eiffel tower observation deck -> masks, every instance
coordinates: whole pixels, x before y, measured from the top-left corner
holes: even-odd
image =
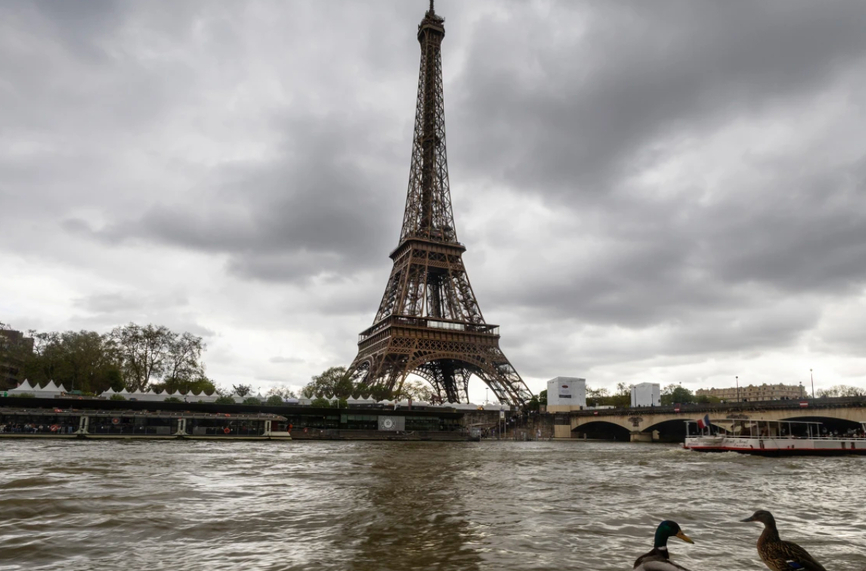
[[[417,29],[421,51],[413,145],[406,205],[398,246],[390,255],[393,267],[373,325],[360,334],[358,354],[346,372],[362,393],[399,389],[409,374],[415,374],[430,382],[441,402],[468,402],[468,384],[472,374],[484,381],[501,403],[524,405],[533,395],[499,347],[499,327],[485,322],[461,258],[466,246],[458,241],[452,209],[447,163],[441,53],[441,44],[445,34],[444,19],[435,14],[433,0]]]

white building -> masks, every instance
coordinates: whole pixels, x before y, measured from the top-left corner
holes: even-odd
[[[579,410],[586,407],[586,382],[584,378],[562,377],[557,377],[547,382],[547,410],[550,412],[562,412],[572,410]]]
[[[660,406],[660,383],[653,383],[645,382],[634,385],[631,390],[631,407],[656,406]]]

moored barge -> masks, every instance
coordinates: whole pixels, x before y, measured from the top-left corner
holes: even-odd
[[[767,456],[781,456],[808,455],[817,456],[866,455],[866,423],[861,423],[861,429],[854,434],[846,435],[833,434],[826,431],[821,422],[807,421],[782,421],[750,419],[728,419],[714,422],[694,431],[692,425],[700,426],[694,421],[686,421],[686,436],[683,446],[687,449],[700,452],[731,452]],[[731,424],[729,428],[720,424]]]
[[[279,429],[285,425],[286,418],[279,415],[263,413],[212,413],[188,411],[109,410],[65,408],[1,408],[0,413],[0,438],[127,439],[253,440],[292,440],[289,431]]]

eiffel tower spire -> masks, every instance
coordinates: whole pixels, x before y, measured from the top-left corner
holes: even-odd
[[[372,326],[359,335],[359,352],[347,371],[362,393],[376,388],[399,389],[410,372],[430,381],[439,399],[449,402],[466,402],[469,378],[475,374],[488,385],[500,402],[521,405],[531,399],[531,393],[498,346],[499,326],[485,323],[462,261],[465,246],[458,241],[453,217],[447,164],[441,46],[445,34],[444,19],[436,14],[432,1],[417,29],[421,53],[412,153],[406,204],[398,247],[389,255],[395,263]]]

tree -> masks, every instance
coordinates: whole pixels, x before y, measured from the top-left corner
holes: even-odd
[[[202,342],[202,338],[193,335],[187,332],[180,335],[172,333],[171,338],[168,343],[168,352],[166,356],[164,368],[166,380],[189,381],[196,379],[202,379],[204,375],[204,367],[201,361],[201,353],[206,349],[206,345]]]
[[[677,403],[687,404],[688,403],[695,403],[695,398],[692,392],[686,388],[676,384],[670,384],[663,389],[660,400],[662,405],[671,405]]]
[[[387,387],[382,385],[376,385],[369,388],[369,397],[376,401],[380,401],[393,400],[393,394],[391,390]]]
[[[853,386],[843,385],[836,385],[832,387],[818,391],[818,397],[849,397],[866,396],[866,389]]]
[[[631,403],[631,390],[634,385],[628,385],[624,382],[618,382],[615,394],[611,397],[609,397],[609,404],[619,408],[624,407],[629,407]]]
[[[605,399],[609,398],[609,394],[606,388],[593,389],[587,385],[586,390],[587,402],[587,406],[599,406],[603,405]]]
[[[24,376],[35,383],[43,384],[52,380],[70,390],[98,393],[110,388],[120,390],[124,387],[121,372],[121,361],[116,347],[110,337],[87,331],[69,331],[62,333],[39,333],[33,332],[34,350],[26,359],[23,366]]]
[[[539,398],[537,395],[533,395],[529,401],[526,406],[527,410],[534,411],[539,411]]]
[[[426,382],[411,380],[413,381],[405,381],[398,391],[395,391],[392,398],[396,400],[410,400],[418,402],[429,402],[434,398],[432,387]]]
[[[270,397],[275,396],[279,397],[283,401],[287,399],[298,399],[297,395],[294,390],[288,389],[290,388],[283,386],[278,387],[273,387],[267,391],[267,395]]]
[[[331,403],[327,398],[321,397],[317,397],[312,400],[310,406],[314,408],[331,408]]]
[[[20,332],[15,331],[7,324],[0,322],[0,389],[9,388],[14,388],[18,382],[27,378],[23,369],[26,362],[31,357],[33,342],[32,338],[23,336]]]
[[[232,386],[234,393],[241,397],[244,397],[248,395],[252,392],[252,387],[249,385],[240,384]]]
[[[546,406],[547,405],[548,397],[548,393],[546,389],[540,392],[537,397],[537,403],[542,406]]]
[[[271,395],[266,399],[266,404],[272,406],[279,406],[284,404],[283,397],[276,395]]]
[[[133,323],[124,326],[115,328],[110,334],[117,346],[123,359],[124,377],[127,387],[131,391],[142,390],[146,388],[152,377],[160,377],[165,371],[172,344],[174,340],[174,334],[164,326],[155,326],[151,324],[143,327]]]
[[[245,399],[244,399],[242,404],[247,405],[255,405],[257,406],[262,404],[261,400],[255,397],[249,397]]]
[[[216,404],[222,405],[231,404],[236,404],[234,399],[230,396],[222,395],[224,396],[220,396],[213,402]]]
[[[352,396],[354,389],[351,379],[347,376],[345,367],[331,367],[319,375],[313,376],[310,382],[302,389],[302,394],[307,398],[312,398],[315,396],[324,396],[330,398],[335,396],[341,399],[346,399]]]
[[[151,388],[156,391],[163,391],[173,393],[181,392],[185,394],[213,394],[217,390],[215,384],[206,377],[202,376],[197,378],[187,380],[174,377],[168,378],[163,383],[152,383]]]

